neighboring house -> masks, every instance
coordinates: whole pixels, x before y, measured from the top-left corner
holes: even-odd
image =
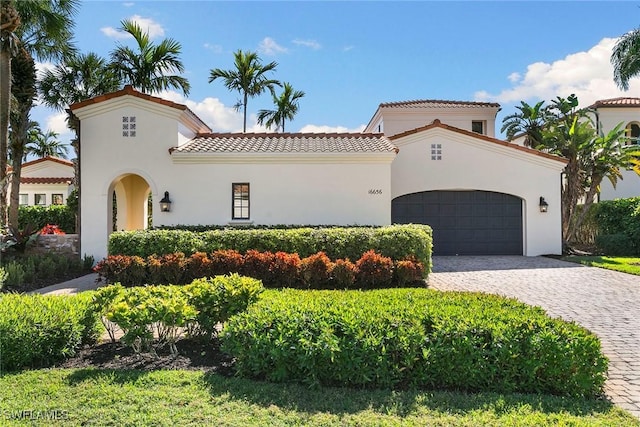
[[[68,196],[73,189],[74,167],[73,163],[67,160],[54,157],[46,157],[23,163],[22,167],[21,176],[19,198],[19,203],[21,206],[32,205],[40,206],[61,205],[66,204]],[[10,186],[7,193],[10,194]]]
[[[621,123],[626,130],[626,135],[629,139],[627,145],[632,146],[640,150],[640,98],[633,98],[623,97],[596,101],[590,108],[595,111],[595,118],[604,133],[609,131]],[[617,198],[640,197],[640,176],[632,170],[625,170],[623,173],[623,178],[618,180],[615,189],[608,179],[604,180],[601,186],[599,200],[611,200]]]
[[[498,104],[439,101],[416,101],[380,105],[364,133],[320,134],[286,133],[215,133],[186,106],[141,93],[128,88],[70,106],[71,111],[81,122],[81,252],[98,258],[105,257],[110,230],[144,229],[150,215],[154,225],[203,224],[243,225],[247,224],[384,225],[394,222],[428,223],[434,227],[435,254],[510,254],[535,255],[561,252],[560,175],[566,161],[493,138]],[[546,211],[541,213],[540,198],[547,202]],[[153,200],[151,213],[147,211],[149,194]],[[168,199],[172,202],[167,210],[161,208]]]

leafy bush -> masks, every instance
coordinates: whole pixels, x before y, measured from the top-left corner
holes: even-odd
[[[329,281],[331,277],[332,263],[328,256],[323,252],[318,252],[318,253],[302,259],[300,265],[300,274],[303,281],[307,288],[320,289],[325,289],[329,288]]]
[[[348,289],[352,288],[356,280],[357,268],[349,259],[338,259],[332,264],[331,276],[333,280],[333,285],[334,289]]]
[[[592,205],[586,224],[582,229],[589,229],[595,237],[595,243],[599,251],[607,255],[634,256],[640,255],[640,197],[620,199],[605,201]]]
[[[226,322],[231,316],[246,310],[249,305],[257,301],[264,288],[259,280],[234,274],[227,276],[217,276],[212,278],[198,279],[183,288],[183,292],[187,295],[188,301],[197,311],[195,323],[190,329],[190,335],[210,337],[217,335],[217,324]]]
[[[430,272],[432,240],[430,226],[409,224],[380,227],[363,227],[303,228],[279,229],[275,228],[239,229],[229,228],[200,232],[181,230],[152,230],[115,232],[110,235],[108,251],[112,255],[135,255],[145,258],[151,255],[162,255],[171,253],[182,252],[189,256],[196,252],[211,253],[218,250],[231,249],[243,253],[248,251],[296,253],[303,258],[323,251],[330,259],[359,259],[364,252],[372,249],[384,256],[398,261],[413,255],[424,267],[425,276]]]
[[[206,276],[220,275],[241,272],[243,270],[244,256],[235,250],[230,249],[228,250],[216,250],[211,254],[212,268],[213,269],[212,274]]]
[[[424,268],[421,263],[414,259],[409,259],[396,261],[394,273],[395,281],[398,287],[410,286],[418,284],[422,284],[422,278],[424,274]]]
[[[33,226],[35,230],[39,230],[50,224],[56,224],[63,232],[70,234],[75,233],[75,211],[70,207],[66,205],[53,205],[49,206],[19,206],[18,221],[21,227],[25,227],[29,225]]]
[[[143,258],[136,256],[127,256],[118,255],[114,256],[109,256],[105,259],[101,261],[94,267],[94,271],[101,277],[105,278],[110,282],[118,282],[125,286],[134,286],[147,283],[147,276],[146,263]]]
[[[363,254],[361,258],[356,263],[356,284],[364,289],[385,288],[391,285],[393,277],[393,261],[389,258],[381,255],[372,250]]]
[[[0,370],[15,370],[25,368],[36,368],[50,365],[67,357],[73,356],[82,344],[95,342],[100,332],[98,317],[91,309],[91,296],[89,292],[71,296],[54,296],[7,294],[0,295],[0,349],[2,357],[0,357]]]
[[[74,258],[72,259],[61,254],[53,253],[25,255],[3,260],[3,267],[7,276],[5,282],[6,290],[22,292],[31,290],[43,283],[51,283],[57,278],[62,278],[66,279],[71,274],[90,272],[93,261],[93,257],[86,257],[82,260]]]
[[[543,393],[592,396],[601,393],[607,369],[607,359],[602,355],[597,337],[576,324],[549,318],[542,309],[528,306],[512,299],[477,293],[444,293],[421,289],[394,289],[370,291],[304,291],[287,289],[280,291],[269,291],[245,312],[233,317],[225,326],[221,335],[222,349],[235,357],[237,373],[242,376],[280,382],[296,381],[310,385],[399,388],[409,387],[479,391]]]
[[[124,288],[120,283],[104,287],[94,293],[92,301],[92,309],[101,319],[113,342],[118,328],[123,332],[122,341],[133,348],[135,352],[150,351],[168,344],[172,354],[178,354],[175,344],[183,328],[192,336],[213,337],[217,332],[217,325],[228,320],[231,316],[244,310],[257,299],[263,288],[261,282],[255,279],[234,275],[195,280],[187,286],[155,286]],[[154,343],[154,336],[158,338]]]

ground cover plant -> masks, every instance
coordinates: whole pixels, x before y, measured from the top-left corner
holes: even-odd
[[[640,258],[626,257],[593,256],[592,256],[567,256],[562,259],[566,261],[579,263],[585,265],[603,268],[635,275],[640,275]]]
[[[145,259],[138,256],[112,255],[99,262],[94,269],[99,275],[99,280],[131,286],[146,284],[185,284],[199,278],[234,273],[260,279],[266,287],[275,288],[287,287],[309,289],[368,289],[413,286],[424,286],[426,275],[424,265],[412,257],[403,260],[395,261],[372,250],[365,252],[354,264],[348,259],[340,259],[332,261],[323,251],[301,259],[298,254],[263,252],[249,250],[244,255],[234,250],[217,250],[210,254],[197,252],[187,258],[182,252],[160,256],[152,255]]]
[[[42,254],[22,255],[15,254],[2,256],[0,266],[0,291],[26,292],[91,273],[94,262],[93,257],[73,258],[64,255],[53,253]]]
[[[602,355],[597,337],[578,325],[550,318],[542,310],[502,297],[472,293],[445,293],[423,289],[392,289],[372,291],[302,291],[289,289],[268,292],[245,312],[234,317],[226,324],[221,337],[222,349],[236,358],[238,375],[278,382],[297,381],[308,385],[394,388],[411,387],[475,391],[530,392],[593,396],[602,392],[608,360]]]
[[[0,423],[4,426],[56,426],[67,427],[83,425],[118,426],[201,426],[206,425],[241,426],[284,426],[294,425],[317,426],[506,426],[574,426],[595,427],[640,426],[640,421],[604,400],[538,395],[485,393],[471,394],[452,392],[368,390],[344,388],[324,388],[314,389],[294,384],[276,384],[229,377],[202,371],[164,370],[153,371],[90,369],[47,369],[0,375],[0,390],[12,390],[0,399]]]
[[[430,226],[409,224],[378,227],[287,228],[283,229],[269,228],[233,228],[219,229],[202,232],[194,232],[186,230],[153,230],[118,232],[110,234],[108,249],[110,255],[134,255],[144,258],[154,255],[159,256],[181,252],[188,256],[196,252],[212,253],[217,250],[232,249],[244,254],[248,251],[297,253],[302,259],[322,251],[331,259],[343,259],[358,260],[366,251],[373,250],[393,260],[402,260],[412,256],[422,263],[427,274],[431,267],[431,253],[432,243]]]

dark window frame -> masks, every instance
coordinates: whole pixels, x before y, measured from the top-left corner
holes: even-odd
[[[34,205],[37,206],[45,206],[47,205],[46,198],[47,200],[46,193],[37,193],[35,194],[34,195]],[[43,203],[38,203],[38,200],[41,196],[42,200]]]
[[[51,194],[51,204],[54,205],[63,205],[64,203],[64,195],[61,193],[55,193]],[[56,203],[56,199],[58,195],[59,197],[59,203]]]
[[[472,132],[484,135],[485,133],[486,128],[485,121],[479,120],[473,120],[472,123]],[[479,132],[476,130],[474,130],[474,125],[478,125],[478,123],[481,127],[481,132]]]
[[[231,206],[232,210],[232,220],[250,220],[250,183],[246,182],[241,183],[232,183],[232,202]],[[242,211],[246,208],[246,216],[242,215]],[[236,201],[240,201],[240,205],[236,207]],[[236,187],[240,187],[240,191],[236,191]],[[246,193],[243,188],[241,188],[246,186]],[[242,197],[246,194],[246,200]],[[237,193],[240,197],[235,197]]]

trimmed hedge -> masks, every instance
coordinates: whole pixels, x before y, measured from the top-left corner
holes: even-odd
[[[67,234],[71,234],[75,233],[76,221],[75,216],[76,212],[70,207],[66,205],[52,205],[48,206],[23,206],[19,207],[18,222],[22,228],[31,225],[38,231],[48,224],[55,224]]]
[[[242,376],[278,382],[295,381],[310,385],[363,387],[445,389],[473,391],[540,393],[593,396],[602,392],[608,362],[601,352],[598,338],[579,325],[548,317],[542,309],[528,306],[512,299],[477,293],[445,293],[421,289],[394,289],[371,291],[301,291],[295,290],[267,291],[261,300],[245,312],[234,317],[226,324],[221,335],[222,349],[235,357],[237,373]]]
[[[133,255],[145,258],[152,255],[159,256],[181,252],[188,256],[196,252],[210,253],[217,250],[232,249],[242,253],[252,250],[263,252],[277,252],[296,253],[302,258],[321,252],[325,252],[330,259],[359,259],[366,251],[373,250],[394,260],[401,260],[413,256],[424,265],[426,272],[430,272],[431,266],[432,232],[430,226],[409,224],[380,227],[348,227],[277,229],[243,229],[231,228],[201,232],[195,232],[180,230],[155,230],[116,232],[110,235],[108,249],[109,255]]]
[[[24,368],[37,368],[47,366],[74,355],[81,345],[95,342],[101,332],[99,317],[91,308],[91,291],[71,296],[54,296],[7,294],[0,295],[0,370],[16,370]]]
[[[110,283],[120,283],[125,286],[136,286],[144,284],[163,285],[182,285],[199,278],[234,273],[260,279],[266,287],[283,287],[313,289],[367,289],[412,286],[424,286],[425,271],[423,265],[412,257],[406,260],[394,261],[371,250],[367,252],[354,264],[347,260],[331,261],[327,255],[321,252],[302,259],[296,254],[261,252],[250,250],[243,255],[234,250],[218,250],[209,255],[200,251],[188,257],[181,253],[159,256],[152,255],[145,259],[137,256],[114,255],[102,260],[93,268],[100,278]]]

